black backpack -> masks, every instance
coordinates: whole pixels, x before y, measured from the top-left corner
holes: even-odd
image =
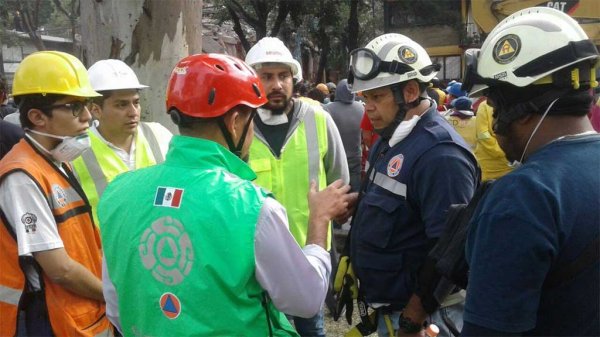
[[[494,181],[486,181],[481,183],[475,192],[471,201],[467,204],[459,204],[450,206],[446,221],[446,229],[433,248],[429,253],[429,258],[433,259],[436,263],[436,268],[439,273],[444,276],[457,286],[466,290],[469,269],[466,261],[465,252],[466,239],[470,221],[477,206],[484,196]]]

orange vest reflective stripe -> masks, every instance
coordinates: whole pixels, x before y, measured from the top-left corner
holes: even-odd
[[[58,227],[58,232],[64,244],[64,248],[71,258],[82,265],[97,277],[101,279],[101,248],[98,230],[93,224],[89,205],[79,192],[80,188],[75,189],[72,184],[57,168],[23,138],[2,161],[0,165],[0,181],[10,172],[21,171],[30,176],[37,184],[45,196]],[[48,314],[54,335],[59,336],[113,336],[112,327],[105,314],[105,307],[102,302],[77,295],[54,283],[42,271],[40,280],[43,284]],[[17,318],[20,301],[24,292],[26,279],[19,264],[17,243],[10,224],[6,223],[6,218],[1,218],[0,223],[0,260],[2,264],[0,271],[0,336],[16,336]]]

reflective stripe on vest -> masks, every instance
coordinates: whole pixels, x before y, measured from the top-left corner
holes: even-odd
[[[90,203],[94,219],[96,225],[99,226],[96,209],[99,199],[108,185],[118,174],[129,171],[129,168],[115,152],[99,137],[94,132],[89,132],[91,143],[91,149],[85,152],[73,162],[74,169]],[[164,161],[164,157],[162,153],[156,137],[151,128],[145,123],[141,123],[135,138],[135,169],[146,167]]]
[[[383,188],[394,194],[399,196],[406,197],[406,193],[407,187],[404,183],[399,182],[379,172],[372,172],[370,178],[374,184]]]
[[[164,156],[162,152],[156,136],[149,125],[150,124],[144,123],[140,123],[140,128],[145,138],[148,142],[149,147],[154,157],[155,163],[159,163],[164,161]]]
[[[21,290],[12,288],[5,286],[0,285],[0,302],[3,302],[12,305],[17,306],[21,297],[23,293],[23,291]]]
[[[304,119],[306,138],[307,149],[308,153],[309,173],[309,181],[313,180],[317,182],[319,181],[319,170],[321,162],[320,155],[319,146],[318,139],[319,141],[314,113],[307,113]]]

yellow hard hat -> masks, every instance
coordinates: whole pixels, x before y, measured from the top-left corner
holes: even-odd
[[[328,88],[326,84],[322,83],[320,83],[316,85],[316,88],[324,94],[327,95],[330,93]]]
[[[56,51],[40,51],[28,55],[19,65],[15,73],[13,83],[13,96],[17,96],[31,94],[55,94],[82,97],[97,97],[101,95],[94,91],[90,83],[86,69],[79,59],[69,54]]]

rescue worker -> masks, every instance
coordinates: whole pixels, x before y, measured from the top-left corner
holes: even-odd
[[[227,55],[204,54],[185,57],[174,67],[167,89],[167,109],[182,135],[173,137],[165,163],[119,175],[107,188],[100,201],[99,212],[106,265],[104,272],[105,294],[108,305],[108,315],[126,336],[143,335],[178,336],[298,336],[280,310],[307,318],[318,312],[325,297],[331,266],[326,247],[328,223],[332,217],[344,212],[353,196],[347,193],[349,187],[338,180],[318,193],[314,183],[308,193],[309,211],[307,245],[300,249],[289,231],[285,209],[269,193],[252,183],[256,175],[244,161],[253,138],[253,118],[256,108],[267,102],[265,92],[254,70],[240,60]]]
[[[73,164],[76,175],[91,205],[96,226],[100,226],[97,217],[97,206],[99,199],[107,185],[119,174],[126,171],[137,169],[163,162],[172,134],[165,127],[158,123],[141,122],[141,108],[139,91],[147,86],[140,83],[134,71],[124,62],[114,59],[99,60],[88,69],[88,73],[93,89],[103,96],[95,99],[91,109],[92,115],[96,121],[89,131],[91,150],[83,153]]]
[[[292,97],[294,82],[303,79],[300,65],[293,57],[282,41],[274,37],[265,37],[256,43],[249,51],[245,61],[256,70],[265,89],[268,102],[258,110],[254,128],[255,139],[250,149],[249,163],[257,175],[256,184],[272,192],[277,200],[281,202],[288,211],[290,230],[302,248],[306,243],[309,208],[305,196],[309,189],[309,181],[316,180],[320,189],[340,178],[349,184],[349,175],[345,152],[339,132],[331,116],[322,109],[321,105]],[[322,311],[311,319],[294,318],[295,326],[301,336],[325,336]],[[327,250],[330,248],[331,232],[329,230]],[[345,223],[345,218],[336,219],[336,223]]]
[[[106,317],[101,280],[101,245],[98,230],[93,224],[90,206],[68,163],[90,146],[87,131],[91,117],[88,107],[90,98],[100,96],[91,87],[85,67],[76,57],[65,53],[53,51],[41,51],[27,56],[20,64],[15,73],[12,92],[20,109],[21,122],[26,135],[0,162],[0,262],[0,336],[113,336],[112,326]]]
[[[359,297],[379,312],[378,330],[379,336],[393,336],[395,330],[402,334],[420,333],[426,320],[440,326],[440,336],[450,336],[450,330],[461,330],[464,293],[455,292],[442,304],[442,308],[429,315],[421,302],[419,270],[423,265],[427,254],[445,229],[446,212],[451,204],[467,203],[472,196],[478,179],[476,160],[465,142],[437,111],[437,104],[427,96],[426,89],[439,69],[439,65],[433,64],[424,48],[406,36],[399,34],[384,34],[371,41],[365,46],[350,53],[350,81],[353,92],[361,91],[365,99],[365,111],[380,137],[370,152],[367,165],[366,183],[351,226],[350,239],[350,256],[359,284]]]
[[[512,171],[508,161],[504,152],[500,147],[495,133],[493,129],[493,108],[488,105],[487,99],[480,103],[476,115],[476,146],[474,152],[482,173],[482,181],[486,181],[499,178]]]
[[[596,77],[599,55],[596,47],[576,21],[563,12],[548,7],[533,7],[516,12],[502,21],[492,30],[479,50],[468,50],[466,54],[467,72],[463,83],[468,91],[474,84],[485,85],[489,104],[494,108],[494,128],[500,145],[509,160],[520,166],[494,183],[480,202],[471,220],[466,245],[466,258],[470,268],[462,336],[600,336],[600,265],[599,261],[600,177],[600,135],[594,131],[587,115],[591,101],[590,88],[598,85]]]

